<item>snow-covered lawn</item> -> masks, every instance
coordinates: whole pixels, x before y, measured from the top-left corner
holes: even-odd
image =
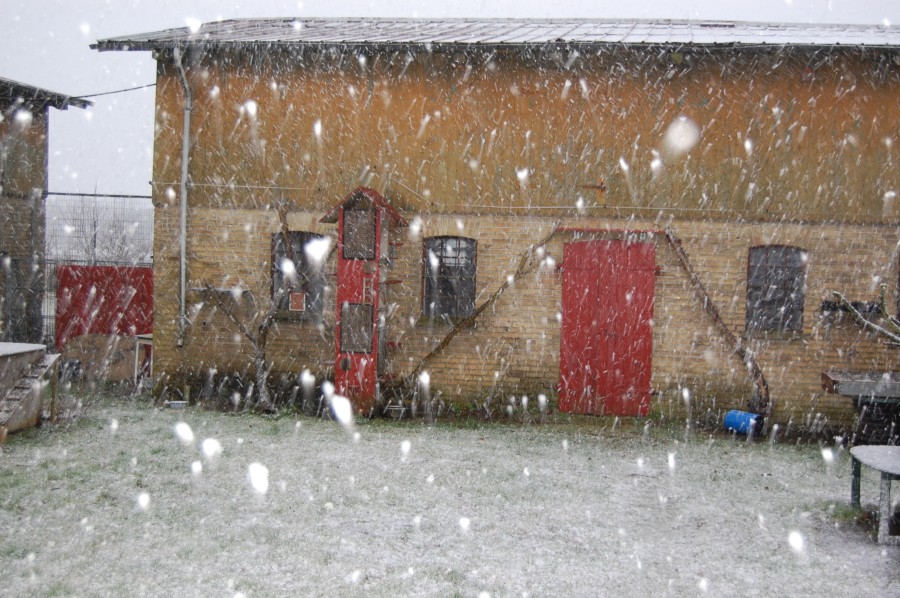
[[[195,410],[156,410],[142,400],[99,401],[76,425],[35,430],[13,435],[0,454],[0,590],[5,596],[132,595],[165,596],[379,595],[498,596],[900,596],[900,548],[878,546],[849,513],[849,456],[845,451],[696,434],[686,438],[683,428],[643,433],[641,426],[612,428],[606,420],[546,425],[425,425],[361,421],[349,432],[334,422],[307,418],[270,420]],[[863,479],[863,504],[872,507],[878,493],[876,476],[866,470]]]

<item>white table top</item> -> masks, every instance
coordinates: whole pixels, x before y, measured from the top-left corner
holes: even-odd
[[[895,475],[900,475],[900,446],[867,445],[851,447],[851,451],[852,456],[868,467]]]

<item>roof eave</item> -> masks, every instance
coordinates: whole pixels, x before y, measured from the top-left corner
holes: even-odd
[[[118,51],[133,52],[145,51],[158,52],[181,48],[203,48],[213,50],[236,49],[255,47],[283,47],[287,48],[316,47],[374,48],[389,49],[414,49],[427,48],[432,51],[451,50],[519,50],[554,47],[620,47],[637,48],[686,47],[711,50],[730,50],[789,49],[800,50],[845,49],[897,50],[897,46],[887,44],[801,43],[769,43],[765,42],[749,43],[738,42],[724,43],[711,43],[684,41],[637,42],[613,41],[576,41],[556,40],[523,43],[519,42],[506,43],[500,42],[445,42],[395,41],[391,42],[377,41],[304,41],[272,40],[230,41],[187,39],[181,40],[138,41],[100,40],[89,47],[100,52]]]
[[[187,44],[169,43],[165,44],[145,42],[124,42],[113,40],[98,40],[98,42],[90,45],[90,49],[101,52],[118,51],[151,51],[164,49],[168,47],[174,47],[177,45],[183,46]]]
[[[104,39],[90,46],[98,51],[146,51],[171,49],[175,47],[211,49],[274,47],[294,48],[319,47],[400,48],[489,49],[545,48],[558,46],[633,48],[680,46],[711,49],[804,48],[900,48],[900,27],[885,26],[678,20],[620,19],[432,19],[318,18],[302,19],[285,17],[277,18],[218,20],[192,28],[182,27]]]
[[[69,106],[73,106],[84,109],[92,105],[91,101],[75,96],[71,96],[8,79],[0,78],[0,88],[4,97],[20,99],[22,103],[27,104],[33,108],[42,109],[49,106],[61,110],[66,110]]]
[[[79,97],[65,97],[63,101],[60,105],[56,105],[50,104],[54,107],[60,110],[66,110],[70,106],[72,106],[83,109],[87,109],[88,107],[93,106],[93,102]]]

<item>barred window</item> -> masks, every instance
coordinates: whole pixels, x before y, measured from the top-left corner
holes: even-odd
[[[780,245],[752,247],[749,253],[746,327],[748,332],[781,331],[802,331],[805,294],[807,252],[800,248]]]
[[[278,309],[299,312],[311,317],[320,317],[323,311],[324,273],[321,264],[313,265],[305,250],[308,243],[323,239],[322,235],[309,232],[291,231],[286,234],[280,232],[272,235],[272,268],[271,272],[272,284],[272,299],[278,303]],[[286,250],[285,235],[290,245],[290,253]],[[284,263],[291,259],[293,268]]]
[[[343,259],[351,259],[372,260],[375,256],[376,234],[376,211],[370,208],[348,207],[344,211]]]
[[[467,238],[450,236],[441,236],[424,239],[423,274],[424,285],[423,294],[423,314],[429,317],[467,317],[474,312],[476,269],[476,240]]]
[[[346,353],[371,353],[373,349],[374,328],[373,317],[373,306],[369,304],[360,304],[344,303],[341,308],[340,335],[340,351]]]

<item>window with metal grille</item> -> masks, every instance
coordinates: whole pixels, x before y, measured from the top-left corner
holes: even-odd
[[[373,316],[373,306],[369,304],[360,304],[344,303],[341,308],[340,335],[340,351],[347,353],[371,353],[373,349],[373,335],[374,331]]]
[[[309,243],[324,239],[323,235],[299,231],[289,231],[286,235],[281,232],[272,235],[272,299],[278,303],[278,309],[301,313],[308,317],[320,317],[323,311],[324,272],[321,264],[314,264],[307,254],[306,248]],[[285,237],[289,241],[290,251],[288,253]]]
[[[465,317],[471,315],[474,311],[476,271],[476,240],[467,238],[450,236],[441,236],[424,239],[423,274],[424,285],[423,294],[423,314],[429,317]]]
[[[372,260],[375,256],[376,232],[376,211],[370,208],[348,207],[344,211],[343,259],[351,259]]]
[[[777,245],[752,247],[749,252],[746,327],[748,333],[772,331],[786,332],[802,331],[806,273],[807,252],[797,247]]]

